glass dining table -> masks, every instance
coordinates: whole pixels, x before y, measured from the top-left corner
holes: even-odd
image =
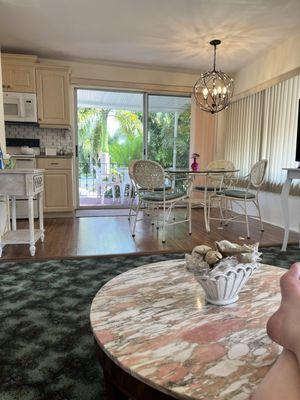
[[[204,194],[202,203],[203,205],[205,226],[206,232],[210,233],[210,223],[208,215],[208,208],[210,207],[210,203],[208,201],[208,193],[211,193],[211,191],[207,189],[209,188],[208,184],[209,178],[216,177],[220,178],[220,185],[215,187],[216,191],[222,188],[223,182],[226,175],[236,174],[241,170],[237,169],[212,169],[210,170],[206,169],[202,169],[195,171],[190,169],[180,168],[168,168],[164,170],[168,174],[175,174],[179,175],[186,174],[190,175],[192,177],[193,187],[196,176],[204,176],[205,180],[203,187],[203,194]]]

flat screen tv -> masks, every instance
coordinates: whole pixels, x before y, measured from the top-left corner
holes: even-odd
[[[296,161],[300,162],[300,100],[299,98],[298,109],[298,119],[297,132],[297,136],[296,153]],[[300,169],[300,164],[299,167]]]

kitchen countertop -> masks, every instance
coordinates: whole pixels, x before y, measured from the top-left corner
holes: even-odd
[[[36,158],[72,158],[73,156],[73,154],[66,154],[64,155],[52,155],[54,156],[50,155],[52,156],[44,155],[36,155]]]
[[[44,173],[44,169],[33,169],[17,168],[13,168],[9,169],[9,168],[7,169],[2,169],[0,170],[0,174],[31,174]]]

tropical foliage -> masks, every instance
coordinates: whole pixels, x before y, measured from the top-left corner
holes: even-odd
[[[108,152],[111,157],[111,162],[120,165],[128,165],[132,160],[142,158],[143,146],[143,132],[142,113],[122,110],[111,110],[99,108],[79,108],[78,113],[79,153],[79,161],[81,172],[88,175],[93,169],[93,165],[97,165],[101,152]],[[148,120],[148,158],[157,161],[164,167],[169,167],[173,165],[174,149],[174,144],[176,151],[176,167],[187,167],[189,158],[190,117],[190,109],[188,109],[176,116],[175,113],[167,112],[150,112]],[[109,132],[108,121],[110,117],[114,117],[118,127],[113,132]],[[177,118],[177,136],[174,140],[174,134],[175,118]]]
[[[187,167],[189,160],[190,121],[190,109],[187,110],[176,116],[176,113],[157,112],[149,114],[148,125],[149,132],[148,147],[148,156],[149,158],[158,162],[164,167],[169,167],[173,166],[174,145],[176,152],[176,167]],[[177,127],[177,137],[174,139],[174,134],[175,118],[178,118]]]

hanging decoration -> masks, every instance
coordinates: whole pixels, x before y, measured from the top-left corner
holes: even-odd
[[[216,70],[216,52],[217,46],[221,44],[221,41],[216,39],[211,41],[210,43],[214,48],[213,69],[202,74],[194,86],[193,92],[196,102],[200,108],[204,111],[209,112],[213,114],[221,111],[227,108],[233,95],[234,86],[233,81],[228,75],[220,70]]]

